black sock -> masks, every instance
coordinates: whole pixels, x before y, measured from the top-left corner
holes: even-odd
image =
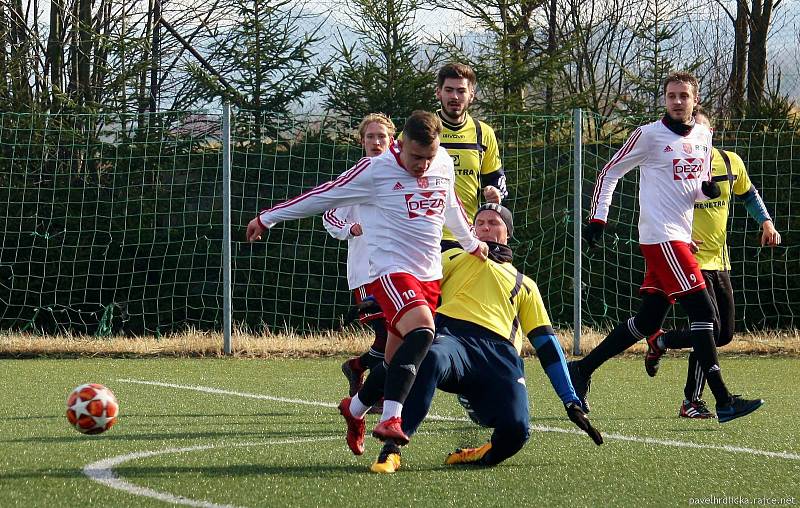
[[[375,336],[373,343],[368,351],[359,357],[362,366],[366,369],[371,369],[375,366],[383,362],[388,335],[384,319],[376,319],[368,322],[369,326],[373,329]]]
[[[716,347],[714,340],[713,322],[693,322],[690,327],[693,344],[694,353],[706,377],[708,385],[714,396],[718,405],[727,405],[730,399],[730,394],[722,378],[721,371],[719,365]]]
[[[390,438],[385,441],[379,456],[387,456],[390,454],[395,453],[399,455],[401,454],[400,446],[396,444],[394,440]]]
[[[363,369],[370,370],[384,361],[383,355],[379,357],[373,354],[372,349],[359,357],[359,361]]]
[[[384,395],[385,400],[396,401],[403,404],[415,380],[417,371],[429,349],[434,337],[434,331],[429,328],[418,328],[403,336],[403,342],[394,355],[389,365],[386,380]]]
[[[730,398],[730,394],[722,378],[715,342],[714,307],[707,290],[703,289],[680,297],[679,302],[690,319],[690,335],[695,356],[706,378],[708,385],[714,396],[718,406],[728,405]]]
[[[633,318],[630,318],[628,321],[618,324],[610,334],[584,358],[578,362],[580,370],[584,375],[589,376],[601,365],[611,358],[624,351],[643,338],[643,335],[636,330],[633,324]]]
[[[689,330],[683,329],[673,330],[665,332],[662,336],[663,343],[666,349],[683,349],[692,347],[692,343]]]
[[[702,369],[697,361],[697,357],[693,350],[689,355],[689,365],[686,371],[686,385],[683,389],[683,395],[686,400],[692,401],[700,398],[697,393],[697,380],[698,374],[702,376]],[[705,385],[705,376],[703,376],[703,382]]]
[[[385,362],[381,363],[371,368],[369,374],[365,380],[364,384],[358,394],[359,399],[366,406],[373,406],[379,401],[383,394],[386,382],[387,368]]]

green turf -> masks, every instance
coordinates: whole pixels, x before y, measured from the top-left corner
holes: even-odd
[[[607,443],[598,448],[584,435],[535,431],[524,450],[494,469],[443,466],[445,454],[458,446],[482,444],[489,432],[466,422],[427,421],[404,453],[401,471],[391,476],[372,475],[367,468],[379,450],[377,442],[369,438],[365,456],[352,457],[343,441],[343,423],[335,408],[262,400],[122,382],[122,378],[149,380],[332,403],[341,399],[346,383],[339,370],[340,359],[308,360],[108,360],[1,360],[0,367],[5,397],[0,425],[0,506],[162,506],[166,503],[116,490],[89,480],[81,471],[87,463],[123,454],[204,445],[209,449],[159,455],[127,461],[113,469],[122,478],[135,485],[204,502],[245,506],[461,506],[613,506],[690,505],[693,497],[705,501],[762,503],[789,498],[800,504],[800,399],[797,387],[800,371],[798,360],[787,358],[725,357],[722,361],[725,376],[733,391],[764,398],[768,403],[751,416],[722,425],[714,421],[687,421],[676,417],[686,362],[668,358],[655,380],[645,376],[641,360],[613,360],[596,373],[591,394],[593,423],[607,435]],[[101,382],[113,389],[121,403],[121,422],[106,434],[88,438],[71,429],[63,415],[65,397],[72,388],[85,382]],[[536,360],[526,363],[534,425],[573,429]],[[796,458],[779,458],[714,449],[666,446],[667,440],[709,446],[731,446],[794,454]],[[453,397],[439,393],[431,412],[454,417],[463,416]],[[649,443],[613,439],[614,435],[660,440]],[[309,439],[299,444],[280,444],[293,439]]]

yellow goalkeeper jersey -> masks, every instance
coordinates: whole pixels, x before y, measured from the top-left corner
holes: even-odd
[[[482,199],[482,190],[485,185],[491,185],[499,189],[504,196],[507,194],[504,174],[502,168],[496,136],[492,128],[484,122],[476,121],[467,113],[463,122],[459,124],[453,124],[444,119],[442,113],[438,111],[443,127],[439,142],[453,159],[455,171],[455,189],[468,218],[472,221]],[[443,240],[456,240],[451,232],[444,228]],[[481,140],[477,140],[479,132]]]
[[[442,255],[443,277],[441,283],[442,303],[436,312],[449,317],[470,322],[490,330],[512,342],[518,353],[522,350],[523,339],[534,329],[544,326],[552,326],[537,286],[531,279],[521,273],[510,263],[499,263],[489,260],[484,262],[458,248],[446,250]]]
[[[743,195],[751,188],[751,183],[742,159],[736,154],[729,151],[724,151],[730,162],[730,172],[720,151],[714,147],[712,162],[712,177],[720,186],[721,195],[716,199],[695,203],[694,212],[692,238],[703,242],[699,247],[699,252],[695,255],[702,270],[713,270],[717,271],[730,270],[730,261],[726,242],[727,234],[727,224],[732,194]]]

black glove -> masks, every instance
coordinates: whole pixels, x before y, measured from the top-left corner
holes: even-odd
[[[585,226],[583,233],[583,238],[587,245],[591,248],[595,248],[600,240],[603,234],[605,226],[605,223],[597,221],[591,221]]]
[[[356,320],[361,313],[365,313],[369,314],[376,313],[380,313],[382,309],[373,296],[369,296],[361,302],[351,307],[344,318],[343,326],[345,326]]]
[[[721,191],[719,186],[717,182],[712,180],[706,180],[701,183],[701,191],[710,199],[716,199],[721,195]]]
[[[565,405],[565,408],[569,418],[575,425],[586,433],[597,445],[601,445],[603,442],[603,438],[599,431],[594,428],[583,410],[577,402],[570,402]]]

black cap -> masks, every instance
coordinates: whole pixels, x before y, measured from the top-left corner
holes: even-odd
[[[501,217],[507,228],[508,237],[511,238],[513,235],[513,222],[512,213],[506,208],[499,204],[493,203],[486,203],[478,209],[473,219],[473,222],[482,211],[490,210],[496,212]]]

